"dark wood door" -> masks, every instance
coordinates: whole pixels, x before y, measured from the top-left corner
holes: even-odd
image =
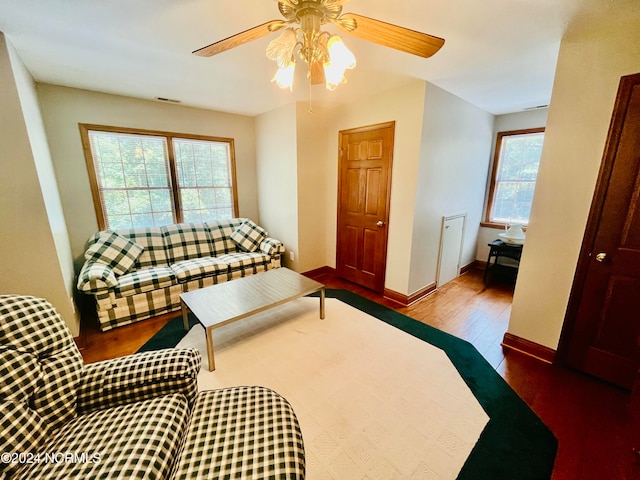
[[[630,390],[638,374],[640,343],[640,74],[622,78],[615,106],[601,168],[572,292],[559,353],[568,365]]]
[[[336,267],[338,276],[379,292],[383,292],[386,265],[392,158],[395,122],[383,124],[340,132],[337,244],[337,263]]]

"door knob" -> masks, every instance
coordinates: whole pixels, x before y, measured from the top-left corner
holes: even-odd
[[[598,253],[595,257],[596,261],[601,262],[599,263],[604,263],[607,258],[607,253],[601,252],[602,253]]]
[[[380,220],[375,224],[379,227],[383,227],[385,224],[386,223]]]

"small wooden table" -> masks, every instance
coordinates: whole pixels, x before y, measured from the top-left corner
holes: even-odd
[[[320,292],[320,319],[325,319],[325,285],[303,276],[286,268],[277,268],[265,272],[233,280],[185,293],[180,295],[183,320],[185,329],[189,330],[188,317],[188,309],[192,312],[205,329],[208,359],[210,372],[215,370],[214,353],[212,338],[212,331],[222,326],[279,305],[316,292]]]
[[[499,238],[488,244],[490,250],[484,272],[483,279],[484,284],[488,286],[488,278],[490,270],[496,270],[501,268],[508,271],[510,270],[517,277],[518,270],[523,248],[523,244],[511,244],[504,242]],[[514,260],[514,264],[501,264],[499,261],[501,257],[505,257]],[[495,258],[493,264],[491,262],[491,258]]]

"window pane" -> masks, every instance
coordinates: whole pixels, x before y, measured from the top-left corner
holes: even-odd
[[[508,132],[504,132],[499,146],[498,159],[498,165],[493,166],[496,170],[496,182],[494,186],[493,201],[490,207],[489,221],[503,223],[517,222],[526,224],[529,220],[544,138],[544,132],[527,133],[515,132],[511,136]]]
[[[163,225],[168,213],[173,220],[166,138],[133,134],[125,134],[109,132],[89,131],[89,137],[102,206],[108,228],[125,228]],[[162,219],[163,223],[155,223]]]
[[[194,222],[230,218],[235,215],[234,194],[233,140],[191,139],[158,132],[121,132],[106,126],[103,130],[91,130],[81,125],[82,138],[89,143],[91,156],[87,158],[94,190],[101,203],[96,206],[101,228],[124,228],[166,225],[177,221]],[[182,211],[175,211],[174,200],[180,198]],[[174,149],[174,159],[169,158],[168,146],[171,141]]]
[[[230,148],[228,143],[222,142],[182,139],[175,139],[174,144],[178,182],[184,217],[184,221],[204,221],[231,218],[233,214],[233,192]]]

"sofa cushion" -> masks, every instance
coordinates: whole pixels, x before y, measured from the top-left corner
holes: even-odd
[[[182,224],[174,224],[162,227],[163,234],[165,245],[169,259],[172,264],[178,262],[194,258],[207,257],[212,256],[212,248],[208,230],[203,224],[187,223]]]
[[[49,452],[70,452],[79,455],[86,454],[83,461],[27,464],[18,474],[19,478],[36,478],[40,480],[79,479],[160,479],[169,478],[170,468],[181,449],[181,445],[190,417],[188,403],[185,397],[179,394],[170,394],[109,409],[99,410],[80,416],[66,425],[45,442],[43,450]]]
[[[242,251],[249,252],[254,252],[259,249],[262,242],[267,236],[267,232],[262,228],[247,218],[238,228],[233,231],[230,237],[232,241],[234,241]]]
[[[176,277],[181,284],[189,281],[208,276],[216,275],[228,272],[229,268],[228,264],[214,257],[205,257],[203,258],[199,258],[181,261],[174,264],[171,267]]]
[[[290,404],[278,394],[264,387],[247,387],[241,386],[202,392],[198,395],[187,434],[184,448],[175,470],[174,480],[208,479],[301,479],[305,477],[305,458],[302,434],[295,414]]]
[[[219,261],[226,263],[229,267],[230,272],[241,270],[252,269],[255,274],[258,270],[262,271],[266,269],[270,261],[270,257],[268,255],[260,253],[236,253],[234,254],[229,254],[218,257]]]
[[[110,266],[116,275],[121,275],[127,273],[133,266],[142,253],[144,248],[133,241],[113,231],[104,231],[100,235],[95,243],[90,246],[86,251],[84,255],[86,260],[90,260]]]
[[[124,297],[159,289],[170,286],[177,283],[175,276],[171,268],[167,266],[159,266],[155,267],[150,267],[138,270],[124,275],[118,278],[118,285],[114,288],[115,297]]]

